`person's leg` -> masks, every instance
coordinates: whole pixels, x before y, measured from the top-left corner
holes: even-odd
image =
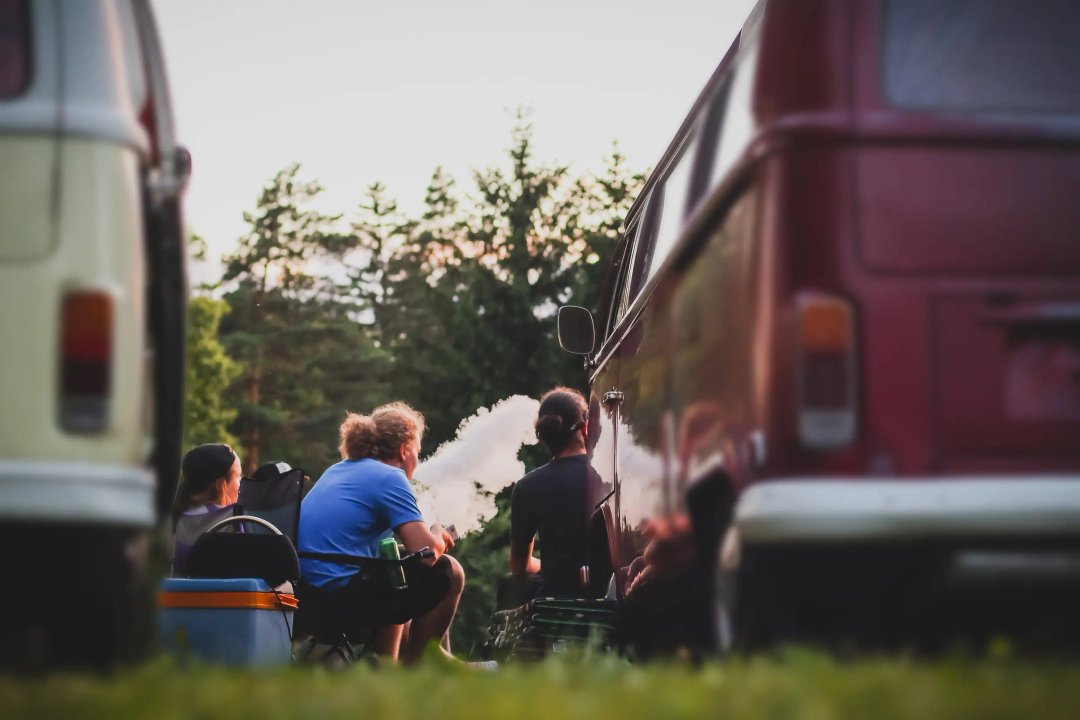
[[[450,578],[449,588],[438,604],[430,611],[413,619],[407,640],[402,645],[401,658],[404,663],[412,663],[419,659],[430,640],[440,640],[448,630],[456,612],[465,582],[464,572],[460,564],[452,556],[444,555],[450,566],[449,578]],[[449,652],[440,646],[443,652],[449,656]]]
[[[373,646],[376,654],[386,657],[396,662],[398,657],[405,625],[385,625],[375,631]]]

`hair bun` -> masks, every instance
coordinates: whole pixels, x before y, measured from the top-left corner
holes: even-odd
[[[558,386],[547,392],[541,399],[537,418],[534,425],[537,436],[554,456],[560,453],[573,439],[575,431],[583,425],[588,413],[585,401],[581,393],[576,390],[562,386]]]
[[[565,429],[563,418],[558,415],[547,414],[539,417],[534,425],[538,434],[556,433]]]

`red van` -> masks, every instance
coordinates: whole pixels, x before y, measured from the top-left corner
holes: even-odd
[[[715,647],[809,638],[887,643],[940,638],[949,630],[1058,635],[1073,618],[1080,576],[1080,108],[1080,4],[1066,0],[768,0],[753,11],[630,210],[605,290],[594,313],[569,306],[559,310],[560,340],[566,350],[585,355],[590,374],[592,463],[612,493],[594,499],[590,549],[592,589],[622,599],[643,646],[708,638]]]

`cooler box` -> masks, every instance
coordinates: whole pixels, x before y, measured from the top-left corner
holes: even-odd
[[[274,593],[268,584],[260,578],[219,579],[201,578],[170,578],[163,581],[158,596],[159,618],[159,635],[162,647],[177,657],[193,656],[209,662],[245,666],[265,666],[289,663],[291,656],[291,639],[294,611],[299,604],[292,594]]]

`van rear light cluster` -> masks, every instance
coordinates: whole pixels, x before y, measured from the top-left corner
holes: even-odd
[[[113,351],[114,302],[110,294],[102,291],[75,291],[67,294],[62,302],[60,376],[60,426],[70,432],[88,433],[105,431],[108,421],[108,408],[111,391],[111,363]]]
[[[856,363],[854,313],[850,302],[839,297],[818,293],[804,293],[796,299],[799,335],[798,360],[799,385],[798,430],[801,443],[810,449],[834,449],[853,443],[856,426]]]

